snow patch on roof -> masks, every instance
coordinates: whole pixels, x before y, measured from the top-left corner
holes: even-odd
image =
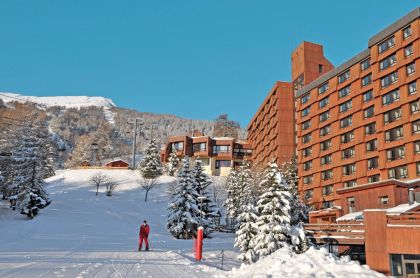
[[[407,203],[403,204],[390,208],[386,209],[386,212],[389,214],[397,214],[406,212],[411,210],[415,208],[420,206],[420,203],[416,202],[414,202],[414,203],[410,205]]]
[[[346,221],[359,220],[363,220],[363,211],[358,211],[360,212],[355,212],[344,215],[336,219],[337,222]]]

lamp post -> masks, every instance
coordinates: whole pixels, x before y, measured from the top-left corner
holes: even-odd
[[[198,199],[200,202],[200,226],[203,227],[203,222],[202,218],[203,214],[203,200],[206,198],[203,196],[199,196]]]

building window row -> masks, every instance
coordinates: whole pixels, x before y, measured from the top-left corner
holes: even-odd
[[[369,58],[365,60],[360,63],[360,67],[361,71],[368,70],[366,69],[370,68],[370,56]]]
[[[398,81],[398,73],[399,72],[395,71],[381,78],[381,88],[385,88],[394,83]]]
[[[397,63],[396,55],[395,53],[380,61],[379,65],[379,69],[382,70],[384,70],[392,66]]]
[[[341,143],[348,143],[354,140],[354,131],[350,131],[348,132],[347,132],[341,135]]]
[[[319,94],[321,94],[325,92],[329,89],[329,85],[328,82],[324,84],[319,87],[318,86],[318,90]]]
[[[402,165],[404,166],[400,166],[388,169],[388,178],[393,179],[403,179],[408,177],[408,172],[407,165]]]
[[[384,106],[387,105],[388,105],[397,101],[400,99],[400,94],[398,89],[395,90],[390,92],[382,96],[382,102]]]
[[[365,135],[371,135],[375,133],[376,133],[376,123],[374,122],[372,123],[371,123],[365,126]]]
[[[331,129],[330,126],[330,125],[326,125],[328,126],[325,126],[321,128],[320,129],[320,136],[324,136],[330,134]]]
[[[347,116],[349,117],[346,117],[340,120],[340,126],[341,128],[345,128],[351,125],[352,125],[352,116]]]
[[[352,148],[348,148],[343,150],[342,149],[341,156],[343,160],[352,158],[354,156],[355,152],[355,151],[354,147],[350,147]]]
[[[329,103],[329,97],[327,97],[319,101],[319,108],[323,108],[327,106]]]
[[[420,100],[416,100],[416,101],[410,103],[410,110],[412,114],[418,113],[420,109]]]
[[[301,97],[301,104],[303,104],[307,103],[310,99],[310,94],[307,94]]]
[[[408,76],[409,76],[415,73],[415,64],[414,62],[409,64],[406,67],[406,72]]]
[[[362,87],[366,86],[372,83],[372,74],[370,74],[366,75],[366,76],[362,78],[361,83]]]
[[[357,184],[356,180],[351,180],[343,182],[343,186],[344,188],[348,188],[355,187]]]
[[[350,78],[350,70],[348,70],[338,76],[338,83],[340,84],[344,82]]]
[[[343,113],[347,111],[352,108],[352,100],[348,100],[350,101],[345,102],[341,104],[340,103],[339,109],[340,113]]]
[[[394,109],[384,113],[383,115],[384,119],[384,124],[388,124],[397,120],[401,118],[402,116],[401,108],[397,108],[395,109]]]
[[[322,195],[324,196],[328,196],[333,194],[333,185],[329,185],[327,186],[323,186],[322,189]]]
[[[377,169],[379,165],[379,161],[378,157],[372,157],[374,158],[369,158],[367,161],[367,166],[368,170]]]
[[[308,121],[303,122],[301,128],[302,130],[306,130],[306,129],[310,128],[311,124],[311,120],[306,120]]]
[[[405,158],[405,146],[400,146],[396,147],[386,150],[386,153],[387,161],[393,161]]]
[[[342,171],[344,176],[348,176],[354,174],[356,171],[356,164],[354,163],[346,165],[345,164],[342,168]]]
[[[339,97],[340,98],[344,97],[350,94],[351,89],[351,85],[347,85],[347,86],[343,88],[338,91]]]
[[[408,94],[411,95],[416,93],[417,91],[417,85],[416,81],[409,83],[408,86]]]
[[[320,114],[319,118],[320,116],[320,122],[322,122],[328,120],[330,117],[330,111],[325,111],[327,112],[322,112],[324,113]]]
[[[411,36],[412,32],[411,25],[403,29],[403,39],[406,39]]]
[[[410,57],[413,53],[413,44],[411,44],[407,46],[404,49],[404,56],[406,57]]]
[[[321,158],[321,165],[328,165],[332,163],[332,159],[331,155],[327,155],[322,157]]]
[[[363,102],[367,102],[373,99],[373,90],[370,90],[364,93],[363,94]]]
[[[403,128],[404,127],[400,126],[389,130],[385,132],[385,141],[388,142],[392,142],[401,139],[403,136]]]
[[[382,42],[378,45],[378,49],[379,53],[383,53],[385,51],[391,48],[395,45],[395,38],[396,37],[392,36]]]

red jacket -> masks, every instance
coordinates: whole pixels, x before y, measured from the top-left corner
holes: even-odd
[[[140,232],[139,233],[140,237],[148,237],[150,230],[150,229],[148,224],[142,224],[140,228]]]

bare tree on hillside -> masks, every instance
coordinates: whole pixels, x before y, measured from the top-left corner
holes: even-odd
[[[213,133],[214,138],[215,137],[229,137],[238,138],[240,128],[240,124],[238,122],[231,120],[228,119],[228,114],[221,114],[223,115],[219,115],[215,122]]]

